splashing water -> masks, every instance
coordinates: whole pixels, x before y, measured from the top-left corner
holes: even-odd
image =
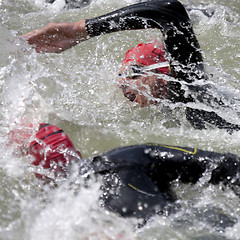
[[[9,131],[25,122],[49,122],[63,128],[85,158],[117,147],[132,144],[151,142],[194,147],[221,152],[228,151],[240,155],[239,146],[240,138],[239,131],[230,135],[225,131],[217,129],[194,130],[185,119],[180,109],[168,106],[171,111],[166,111],[164,106],[151,106],[143,109],[127,100],[117,86],[117,74],[124,54],[131,47],[141,42],[162,37],[160,32],[155,30],[122,32],[96,37],[60,54],[38,54],[17,38],[22,34],[54,21],[74,21],[99,15],[138,1],[131,0],[118,2],[102,0],[93,0],[88,5],[78,9],[67,9],[64,0],[58,0],[52,5],[42,0],[30,1],[26,0],[12,1],[0,1],[0,34],[1,42],[0,75],[1,107],[0,118],[1,145],[0,192],[0,239],[88,239],[166,239],[240,239],[239,200],[230,189],[223,190],[217,186],[206,186],[207,176],[195,186],[173,184],[183,210],[169,217],[158,216],[143,228],[138,230],[131,228],[129,222],[99,208],[97,201],[99,194],[97,183],[87,189],[81,188],[78,194],[73,194],[65,184],[58,189],[51,189],[44,186],[33,176],[28,167],[28,160],[17,156],[14,146],[6,148],[7,135]],[[205,1],[194,0],[190,2],[184,1],[185,5],[192,8],[189,14],[193,21],[195,30],[205,58],[207,72],[212,74],[211,82],[221,91],[240,99],[239,36],[240,31],[239,18],[240,7],[237,0]],[[233,111],[220,112],[227,120],[238,121]],[[237,100],[234,107],[236,111],[240,112]],[[203,9],[211,15],[207,16],[198,9]]]

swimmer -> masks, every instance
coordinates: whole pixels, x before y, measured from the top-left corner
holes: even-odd
[[[206,172],[209,174],[209,179],[208,184],[223,184],[227,186],[232,187],[236,194],[240,196],[240,180],[239,176],[240,168],[240,160],[238,156],[230,153],[220,153],[205,151],[195,148],[172,146],[161,144],[142,144],[117,148],[97,156],[86,159],[82,158],[80,152],[76,150],[72,142],[63,130],[53,125],[42,123],[35,132],[33,141],[27,142],[30,135],[25,133],[21,130],[11,131],[9,137],[10,141],[18,143],[21,147],[25,155],[29,156],[36,169],[36,176],[42,180],[55,181],[59,179],[66,179],[71,175],[72,165],[77,166],[79,177],[86,181],[93,178],[101,183],[101,194],[99,203],[103,208],[111,211],[125,218],[135,218],[141,220],[147,221],[152,217],[159,214],[164,215],[168,215],[179,210],[179,205],[175,203],[177,199],[176,194],[171,187],[172,183],[176,180],[180,182],[196,184]],[[33,129],[30,128],[33,134]]]
[[[81,20],[76,22],[66,23],[51,23],[44,27],[21,36],[26,41],[35,48],[37,52],[51,52],[58,53],[68,49],[80,43],[96,36],[120,31],[153,28],[157,28],[162,32],[163,38],[163,43],[156,42],[150,43],[142,43],[137,46],[130,49],[126,54],[119,73],[119,86],[123,91],[124,96],[143,107],[152,104],[160,104],[165,101],[182,106],[185,112],[186,118],[195,129],[204,129],[211,125],[216,126],[221,129],[226,129],[230,132],[240,129],[239,125],[225,120],[215,109],[221,109],[223,113],[230,109],[232,111],[232,106],[228,102],[215,88],[206,81],[207,77],[204,68],[203,59],[198,41],[192,27],[192,23],[184,6],[178,0],[150,0],[152,1],[142,2],[128,6],[95,18]],[[210,110],[196,108],[194,104],[198,102],[205,105]]]

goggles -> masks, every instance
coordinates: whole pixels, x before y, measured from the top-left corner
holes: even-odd
[[[168,67],[169,68],[169,72],[171,72],[170,66],[168,62],[160,62],[162,63],[158,63],[147,66],[135,65],[131,65],[126,68],[124,72],[119,74],[120,77],[122,77],[134,79],[138,78],[143,75],[150,72],[160,73],[159,68],[164,68]]]

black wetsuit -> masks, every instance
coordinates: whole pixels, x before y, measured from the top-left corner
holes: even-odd
[[[190,19],[183,5],[178,0],[151,0],[153,1],[144,2],[125,7],[118,10],[96,18],[86,20],[86,27],[88,34],[92,37],[104,34],[125,30],[152,28],[157,28],[161,30],[163,37],[166,49],[171,59],[170,63],[175,75],[177,81],[168,81],[168,87],[167,98],[174,103],[177,102],[187,103],[194,102],[202,102],[206,104],[210,101],[219,106],[224,106],[223,101],[212,96],[206,89],[207,85],[196,85],[196,80],[204,79],[205,75],[203,63],[203,58],[201,53],[199,44],[194,33]],[[220,128],[231,130],[240,130],[240,125],[229,123],[213,111],[209,111],[186,107],[186,117],[195,128],[202,129],[206,127],[206,123],[213,124]],[[196,92],[198,96],[196,97]]]
[[[209,182],[213,184],[218,184],[221,182],[226,185],[240,187],[239,175],[240,171],[240,160],[236,155],[228,153],[223,154],[201,150],[194,148],[186,148],[154,144],[148,144],[146,145],[137,145],[124,147],[115,149],[85,162],[81,159],[80,175],[87,176],[86,172],[93,172],[102,179],[102,191],[101,201],[104,207],[124,217],[133,217],[147,220],[154,215],[159,214],[168,214],[177,209],[178,207],[174,202],[176,199],[171,189],[171,182],[177,179],[185,183],[195,183],[202,177],[203,173],[209,172]],[[239,188],[234,188],[235,192],[240,195]],[[82,165],[87,163],[88,167]]]

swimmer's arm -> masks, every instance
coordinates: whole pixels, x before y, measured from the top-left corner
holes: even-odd
[[[230,153],[226,153],[223,158],[219,161],[216,168],[212,171],[211,178],[209,182],[215,185],[220,183],[221,182],[225,185],[229,186],[234,192],[234,193],[240,197],[240,160],[238,156]]]
[[[88,38],[100,35],[119,31],[150,28],[159,28],[170,37],[173,33],[167,30],[170,25],[179,29],[180,23],[189,23],[189,18],[182,4],[176,0],[165,0],[161,1],[157,0],[153,0],[148,2],[131,5],[109,13],[105,15],[90,19],[82,20],[78,22],[70,23],[51,23],[44,27],[21,36],[21,38],[27,40],[29,44],[36,48],[37,52],[61,52],[72,47]],[[173,54],[172,50],[173,46],[168,45],[169,41],[165,41],[165,42],[170,53]],[[180,48],[179,51],[183,51]]]
[[[74,46],[83,41],[87,40],[88,36],[85,25],[85,19],[80,21],[71,23],[50,23],[42,28],[23,35],[20,38],[27,41],[31,45],[35,48],[37,52],[47,52],[58,53],[68,49]]]
[[[172,60],[184,65],[195,64],[200,64],[203,60],[200,50],[200,47],[192,28],[190,19],[183,5],[178,0],[151,0],[153,1],[144,2],[128,6],[102,16],[86,20],[86,25],[87,31],[91,37],[97,36],[101,34],[105,34],[115,32],[126,30],[131,30],[151,28],[157,28],[161,30],[166,48]]]
[[[182,4],[176,0],[152,0],[152,1],[140,3],[128,6],[102,16],[73,23],[52,23],[43,28],[31,32],[22,36],[24,38],[39,51],[50,52],[61,52],[91,37],[94,37],[103,34],[126,30],[153,28],[159,28],[163,33],[166,47],[172,58],[185,65],[191,63],[201,62],[202,58],[197,40],[191,26],[190,20],[186,11]]]
[[[191,155],[185,155],[186,159],[184,161],[181,155],[176,154],[173,158],[163,162],[163,166],[168,177],[169,175],[169,169],[171,170],[174,165],[176,166],[175,169],[177,169],[177,174],[180,180],[185,183],[195,183],[201,178],[204,173],[209,172],[210,174],[210,178],[209,183],[216,185],[221,183],[232,188],[235,194],[240,197],[240,160],[238,156],[234,154],[230,153],[220,153],[198,150],[195,154]]]

